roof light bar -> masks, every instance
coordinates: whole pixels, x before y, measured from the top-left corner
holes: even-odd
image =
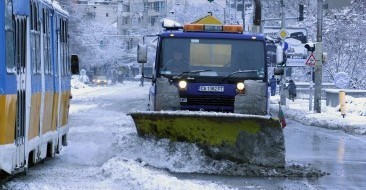
[[[183,30],[186,31],[204,31],[204,28],[202,24],[185,24]]]
[[[206,32],[219,32],[238,33],[243,33],[243,26],[239,25],[222,25],[204,24],[188,24],[184,25],[184,31],[187,32],[199,32],[197,31]]]
[[[228,32],[239,33],[243,33],[243,26],[239,25],[223,25],[223,31]]]

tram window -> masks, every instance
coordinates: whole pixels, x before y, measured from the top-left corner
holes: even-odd
[[[40,52],[41,44],[40,35],[41,30],[40,25],[41,23],[39,19],[38,10],[36,3],[32,2],[31,5],[31,61],[33,69],[33,73],[41,73],[41,65]]]
[[[65,20],[65,50],[66,54],[65,54],[66,70],[66,75],[71,75],[71,67],[69,51],[68,38],[68,22],[69,21]]]
[[[65,21],[61,19],[60,20],[60,31],[61,31],[60,35],[61,51],[60,50],[61,54],[61,76],[66,76],[66,47],[67,47],[65,43]]]
[[[66,41],[64,42],[68,43],[68,39],[69,41],[68,36],[68,23],[66,20],[66,28],[65,37]]]
[[[26,37],[27,33],[26,31],[27,25],[26,20],[27,19],[23,18],[22,17],[21,22],[22,27],[20,32],[22,37],[21,38],[21,67],[25,68],[26,66]]]
[[[71,75],[70,70],[70,58],[68,49],[66,49],[66,54],[65,58],[66,64],[66,75]]]
[[[37,22],[38,20],[37,7],[35,3],[33,1],[31,4],[31,30],[37,31],[38,29],[37,24],[38,26],[38,22]]]
[[[30,42],[31,48],[31,64],[33,71],[33,73],[36,73],[36,66],[35,62],[36,56],[35,39],[36,21],[36,12],[34,2],[31,2],[31,13],[30,17],[31,21],[31,38]]]
[[[57,53],[58,51],[58,47],[55,51],[57,52],[54,54],[56,62],[54,64],[54,74],[55,76],[59,76],[59,67],[60,67],[58,63],[59,58],[59,54]],[[56,42],[56,47],[60,46],[59,45],[58,39]]]
[[[63,73],[65,77],[67,74],[67,64],[66,49],[66,44],[64,44],[63,57],[63,66],[64,70]]]
[[[7,72],[10,73],[14,73],[16,72],[15,67],[15,60],[14,49],[15,51],[14,42],[14,31],[7,31],[6,34],[6,54]]]
[[[24,69],[26,65],[25,66],[26,60],[25,62],[26,54],[26,19],[24,18],[16,18],[15,23],[15,45],[16,43],[15,50],[15,61],[19,67]],[[24,70],[20,70],[20,72],[24,72]]]
[[[52,73],[51,68],[51,62],[50,57],[51,59],[50,52],[50,29],[49,18],[49,14],[48,10],[44,9],[43,8],[42,14],[43,20],[42,18],[43,30],[43,35],[44,41],[43,41],[44,59],[44,71],[46,74],[50,74]]]
[[[63,20],[60,19],[60,42],[63,42]]]
[[[6,60],[7,72],[10,73],[14,73],[16,72],[15,67],[15,48],[14,29],[14,23],[12,15],[12,1],[10,0],[5,0],[6,6],[5,15],[5,19],[6,41]]]
[[[46,34],[47,33],[46,28],[47,27],[46,24],[46,11],[43,7],[42,12],[42,22],[43,30],[43,34]]]
[[[40,44],[41,42],[39,34],[36,37],[36,54],[37,52],[36,59],[36,63],[37,73],[40,74],[41,72],[41,66],[40,51]]]

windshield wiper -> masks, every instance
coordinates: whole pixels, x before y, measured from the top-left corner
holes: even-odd
[[[177,76],[172,77],[175,78],[180,78],[185,75],[188,74],[194,73],[209,72],[214,70],[193,70],[191,71],[187,71],[183,72]]]
[[[218,82],[220,83],[231,77],[233,75],[240,73],[250,73],[257,72],[260,70],[238,70],[240,71],[235,71],[231,73],[221,80]]]

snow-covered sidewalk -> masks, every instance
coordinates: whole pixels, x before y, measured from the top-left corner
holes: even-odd
[[[317,113],[314,111],[309,111],[309,99],[296,99],[293,101],[286,99],[286,105],[281,107],[286,118],[292,119],[304,124],[319,127],[331,129],[342,130],[347,133],[354,134],[359,134],[366,135],[366,98],[353,98],[349,96],[346,96],[346,103],[347,113],[344,118],[338,110],[340,109],[327,106],[325,100],[322,100],[321,105],[321,113]],[[279,107],[279,103],[280,99],[279,94],[275,96],[271,96],[270,101],[270,111],[277,115]]]

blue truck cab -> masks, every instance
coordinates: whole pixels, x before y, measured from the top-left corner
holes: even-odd
[[[149,95],[149,110],[153,111],[168,110],[181,110],[227,112],[258,115],[268,115],[267,66],[266,43],[264,35],[259,34],[243,33],[243,28],[239,25],[188,24],[183,27],[178,26],[166,27],[165,31],[157,35],[157,42],[155,64],[153,68],[152,84]],[[138,52],[138,62],[143,63],[147,61],[147,45],[139,45]]]

